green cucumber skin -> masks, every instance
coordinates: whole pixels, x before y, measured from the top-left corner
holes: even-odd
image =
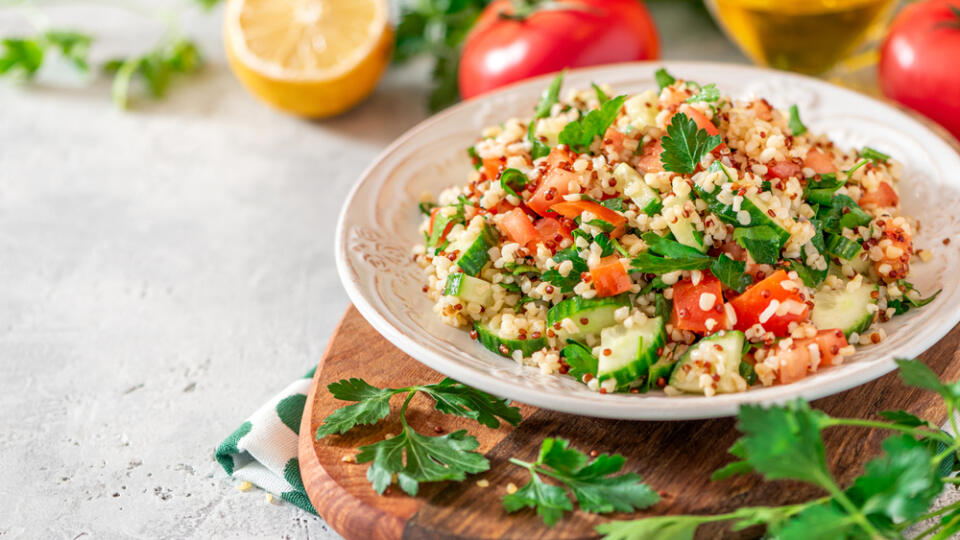
[[[644,343],[642,336],[638,337],[637,352],[635,358],[624,365],[607,372],[603,372],[598,369],[598,380],[603,381],[613,377],[617,382],[617,390],[623,389],[647,373],[650,368],[658,359],[658,350],[666,344],[666,336],[664,324],[661,318],[657,317],[649,320],[645,324],[651,325],[653,329],[653,338],[650,344]]]
[[[736,365],[731,365],[725,366],[726,373],[739,375],[739,365],[742,361],[742,350],[745,337],[743,333],[739,331],[725,331],[722,336],[718,333],[704,338],[688,349],[678,362],[673,371],[669,380],[669,384],[678,390],[688,393],[703,393],[699,386],[687,386],[685,382],[680,380],[680,374],[683,365],[691,362],[690,358],[692,351],[705,344],[713,343],[719,340],[731,340],[739,342],[740,348],[737,352],[736,361]],[[718,385],[718,393],[724,393],[719,390],[719,386],[723,383],[723,376],[721,376],[721,381]]]
[[[660,358],[648,368],[648,375],[646,385],[646,390],[656,390],[661,389],[657,384],[658,379],[662,377],[666,383],[670,381],[671,376],[676,366],[679,362],[679,358],[666,359]]]
[[[616,323],[612,316],[612,312],[619,308],[630,304],[628,296],[624,295],[611,297],[587,299],[577,296],[567,299],[552,307],[548,310],[546,320],[547,326],[552,326],[566,318],[573,320],[580,330],[574,337],[593,332],[594,328],[599,324],[598,320],[602,318],[605,322],[606,317],[595,316],[587,325],[582,325],[579,320],[582,316],[590,319],[590,315],[606,315],[605,310],[597,311],[603,308],[609,308],[609,323],[602,327],[611,326]],[[597,332],[603,328],[597,328]]]
[[[462,272],[454,272],[448,275],[444,290],[444,295],[455,296],[469,302],[474,302],[487,307],[493,305],[493,294],[492,290],[493,284],[475,277],[469,276]]]
[[[529,357],[534,353],[542,349],[548,345],[546,338],[531,339],[523,340],[501,338],[488,328],[479,323],[475,323],[473,328],[477,331],[478,337],[478,341],[487,349],[499,355],[509,357],[511,354],[503,354],[500,348],[501,344],[505,346],[511,353],[516,350],[520,350],[524,357]]]
[[[757,207],[751,200],[745,197],[741,206],[741,210],[745,211],[750,215],[751,219],[749,226],[765,225],[771,227],[777,234],[780,240],[781,248],[790,238],[790,233]],[[707,202],[712,212],[717,215],[720,219],[730,224],[737,226],[743,226],[739,221],[737,217],[737,212],[733,211],[732,206],[721,203],[714,197],[713,192],[708,192],[694,182],[693,187],[698,196],[702,199]]]
[[[811,313],[811,320],[820,329],[840,328],[848,339],[854,333],[861,334],[867,330],[872,324],[876,316],[865,309],[863,313],[851,323],[844,327],[835,322],[836,317],[830,316],[830,311],[838,309],[835,305],[832,307],[824,307],[824,294],[855,294],[844,291],[819,291],[813,295],[814,307]],[[872,304],[877,304],[878,300],[869,295],[867,305]],[[868,295],[877,290],[877,286],[872,287],[862,286],[868,290]],[[818,311],[818,304],[817,299],[818,293],[820,296],[820,308]]]
[[[467,274],[471,276],[475,276],[479,275],[483,268],[489,260],[488,250],[499,242],[498,234],[490,226],[485,224],[480,234],[460,256],[457,260],[457,265]]]
[[[465,274],[457,272],[448,275],[444,290],[444,295],[453,296],[458,296],[463,288],[463,278]]]

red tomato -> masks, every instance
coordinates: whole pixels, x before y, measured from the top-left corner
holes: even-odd
[[[614,296],[629,291],[632,285],[630,278],[617,255],[612,255],[601,259],[599,264],[590,270],[590,274],[598,297],[605,297]]]
[[[542,242],[550,251],[555,251],[564,239],[572,240],[570,233],[561,224],[556,218],[541,218],[533,225],[538,233],[538,242]],[[530,252],[534,252],[536,248],[535,243]]]
[[[547,173],[545,178],[537,188],[526,204],[533,211],[542,216],[546,216],[548,209],[554,204],[563,200],[563,196],[569,194],[571,182],[575,184],[578,183],[578,178],[575,173],[558,168],[553,168]]]
[[[671,317],[671,322],[676,328],[702,334],[710,334],[717,331],[726,329],[727,323],[723,299],[721,282],[708,271],[703,271],[703,277],[695,286],[690,279],[682,280],[673,285],[673,307]],[[713,295],[713,299],[706,310],[701,309],[701,299],[704,294]],[[706,322],[711,319],[716,322],[709,324]]]
[[[519,208],[515,208],[504,214],[498,225],[501,231],[512,241],[528,248],[531,244],[535,247],[540,236],[539,233],[525,212]]]
[[[825,367],[833,365],[833,360],[848,343],[842,331],[838,329],[831,329],[827,330],[820,330],[813,338],[794,339],[791,345],[785,349],[781,349],[778,344],[768,349],[771,354],[775,354],[778,361],[780,383],[788,384],[806,377],[812,363],[810,345],[815,345],[819,354],[819,361],[816,367]]]
[[[643,148],[642,154],[637,162],[637,166],[641,172],[662,172],[664,171],[660,156],[663,150],[660,140],[657,140],[651,143],[647,143]]]
[[[576,155],[564,146],[565,147],[557,146],[552,149],[547,157],[547,164],[549,169],[560,167],[562,169],[564,164],[572,166],[573,161],[576,159]]]
[[[801,292],[796,289],[785,289],[781,284],[789,278],[784,270],[778,270],[770,276],[746,289],[744,293],[729,301],[736,313],[737,319],[735,329],[744,331],[758,323],[767,331],[773,332],[777,336],[785,336],[789,334],[788,326],[790,322],[807,320],[810,308]],[[779,304],[775,311],[781,306],[788,306],[786,312],[779,315],[775,313],[765,318],[764,323],[759,320],[774,300]]]
[[[492,181],[498,179],[501,167],[505,161],[498,158],[483,158],[481,170],[487,178]]]
[[[858,202],[860,206],[865,208],[874,207],[897,207],[899,203],[898,196],[889,183],[880,181],[878,185],[877,189],[873,191],[867,191],[861,196]]]
[[[591,201],[566,201],[551,205],[550,210],[570,219],[574,219],[579,216],[585,211],[588,211],[599,219],[611,224],[616,228],[609,235],[614,238],[621,236],[625,231],[626,218],[615,211],[598,204]]]
[[[780,161],[778,162],[772,162],[767,165],[768,169],[768,176],[775,178],[782,179],[793,177],[799,177],[801,174],[801,167],[793,162],[785,161]]]
[[[818,174],[823,174],[836,173],[837,169],[833,161],[832,155],[825,153],[814,147],[811,147],[804,159],[804,166],[812,169]]]
[[[431,235],[433,231],[436,218],[437,215],[440,210],[440,207],[436,207],[432,209],[430,214],[431,216],[429,224],[429,231]],[[454,222],[450,221],[447,224],[444,230],[438,239],[437,245],[443,244],[447,234],[448,234],[454,225]]]
[[[880,87],[886,96],[935,120],[960,139],[960,69],[960,15],[950,9],[960,9],[960,3],[955,0],[928,0],[909,4],[897,15],[881,48],[881,56],[878,68]]]
[[[624,158],[629,157],[624,150],[624,143],[626,139],[626,135],[611,127],[606,130],[602,140],[605,145],[609,146],[611,151],[616,154],[618,158],[622,160]]]
[[[711,120],[698,109],[683,105],[678,112],[682,112],[695,122],[699,129],[703,129],[710,135],[719,135],[719,130]],[[671,124],[668,120],[667,125]]]
[[[483,12],[468,36],[460,60],[458,76],[461,95],[467,99],[510,83],[538,75],[556,72],[562,69],[636,60],[656,59],[659,55],[659,41],[655,25],[644,5],[636,0],[578,0],[574,2],[559,2],[547,9],[535,9],[529,14],[516,14],[512,0],[495,0]]]

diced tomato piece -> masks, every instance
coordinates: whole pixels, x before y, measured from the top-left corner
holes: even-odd
[[[663,150],[660,140],[645,144],[641,156],[636,163],[641,172],[662,172],[664,171],[660,156]]]
[[[439,207],[434,207],[429,214],[431,215],[428,232],[432,235],[434,228],[434,224],[437,216],[441,208]],[[455,224],[451,221],[446,224],[445,229],[439,237],[437,245],[442,245],[447,235]]]
[[[610,146],[613,152],[619,155],[622,159],[624,157],[624,143],[627,136],[612,127],[609,127],[604,134],[602,139],[604,144]]]
[[[858,204],[862,207],[875,207],[879,208],[894,207],[898,206],[899,202],[899,197],[888,182],[881,181],[875,190],[865,192],[859,199]]]
[[[673,307],[671,317],[671,322],[676,328],[702,334],[710,334],[727,328],[726,314],[722,293],[722,283],[708,271],[702,271],[702,278],[695,286],[690,279],[682,280],[673,285]],[[714,320],[709,325],[707,320]]]
[[[557,168],[553,168],[547,173],[545,178],[536,189],[534,193],[526,203],[529,208],[541,216],[546,216],[548,211],[551,206],[563,200],[563,196],[569,194],[571,183],[578,184],[578,178],[576,174],[572,172]]]
[[[804,347],[800,347],[795,344],[786,349],[780,349],[775,347],[772,352],[776,354],[776,358],[778,362],[778,374],[780,382],[784,384],[790,384],[806,377],[810,366],[810,355],[808,350]]]
[[[660,109],[668,109],[679,106],[685,102],[690,97],[691,93],[688,89],[682,91],[676,88],[672,87],[665,92],[661,92],[662,96],[659,100]]]
[[[500,158],[483,158],[481,169],[487,179],[492,181],[498,179],[501,166],[505,166],[505,160],[501,160]]]
[[[801,174],[801,167],[793,162],[785,161],[779,161],[777,162],[772,162],[767,165],[768,169],[768,175],[773,178],[784,179],[792,177],[799,177]]]
[[[535,222],[534,226],[538,233],[538,242],[542,242],[546,247],[552,251],[556,250],[564,239],[572,240],[572,236],[556,218],[542,218]],[[533,253],[536,248],[536,243],[530,248]]]
[[[605,297],[614,296],[629,291],[632,285],[630,278],[626,270],[620,261],[618,255],[612,255],[602,259],[595,267],[590,270],[590,274],[598,297]]]
[[[535,247],[536,243],[539,238],[539,233],[525,212],[519,208],[515,208],[504,214],[498,225],[500,229],[510,240],[528,248],[531,244]]]
[[[847,347],[848,343],[842,331],[838,329],[826,329],[818,332],[815,336],[810,338],[794,339],[789,347],[784,349],[775,344],[767,350],[777,358],[780,382],[786,384],[805,378],[811,368],[827,367],[833,365],[834,358],[838,356],[841,349]],[[813,366],[810,345],[815,346],[820,360]]]
[[[511,204],[505,199],[503,199],[495,206],[491,209],[489,209],[489,213],[494,214],[504,214],[517,207]]]
[[[680,107],[680,112],[684,113],[695,122],[699,129],[703,129],[710,135],[719,135],[719,130],[715,125],[706,115],[696,108],[684,105]]]
[[[550,210],[568,218],[573,219],[581,215],[582,212],[588,211],[599,219],[608,223],[614,226],[614,230],[609,235],[615,238],[621,236],[625,231],[625,225],[627,220],[624,216],[613,210],[591,201],[564,201],[551,206]]]
[[[781,269],[759,282],[749,287],[740,295],[730,301],[737,317],[735,329],[744,331],[758,323],[766,330],[772,332],[777,336],[785,336],[789,334],[788,326],[790,322],[807,320],[810,308],[804,295],[795,287],[784,288],[782,283],[789,280],[786,272]],[[773,301],[778,302],[772,314],[766,312]],[[793,282],[797,287],[801,284]],[[784,312],[778,315],[779,310]]]
[[[573,165],[572,164],[576,157],[574,153],[565,148],[558,147],[554,147],[550,152],[547,158],[547,166],[552,169],[559,167],[563,164]]]
[[[809,150],[804,160],[804,166],[814,170],[818,174],[822,174],[837,173],[837,169],[833,161],[833,156],[814,147]]]
[[[883,239],[889,239],[891,243],[884,249],[882,258],[874,262],[874,266],[881,279],[886,283],[892,283],[909,275],[910,262],[913,252],[912,239],[911,235],[903,225],[896,225],[892,219],[877,220],[877,224],[881,227]],[[900,249],[900,255],[891,256],[890,248]],[[877,240],[868,240],[869,245]]]

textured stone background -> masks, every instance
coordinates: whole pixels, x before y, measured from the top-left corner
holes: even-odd
[[[323,122],[306,122],[272,111],[250,98],[227,71],[220,44],[220,11],[207,15],[180,2],[145,2],[181,13],[186,34],[198,37],[211,63],[202,76],[176,87],[168,99],[121,113],[110,104],[106,79],[78,88],[64,88],[63,78],[54,72],[29,89],[0,83],[0,501],[0,538],[157,538],[337,537],[322,521],[286,504],[268,505],[261,491],[240,493],[212,459],[213,448],[258,405],[316,362],[348,301],[334,270],[332,234],[341,202],[358,174],[388,142],[426,116],[423,65],[391,72],[370,100],[345,116]],[[116,9],[64,6],[46,10],[54,27],[80,27],[101,38],[93,51],[98,59],[147,47],[160,33],[158,22]],[[665,39],[665,58],[743,61],[701,13],[684,3],[656,3],[653,7]],[[0,35],[30,31],[23,11],[0,9]]]

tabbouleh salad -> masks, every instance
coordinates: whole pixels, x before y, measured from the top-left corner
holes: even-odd
[[[737,101],[721,94],[715,85],[676,79],[661,68],[657,73],[658,90],[614,97],[609,86],[571,92],[560,100],[562,73],[545,90],[532,116],[489,127],[468,153],[475,167],[465,184],[443,190],[435,200],[426,193],[422,202],[424,243],[414,247],[414,260],[425,270],[425,291],[445,324],[464,328],[487,349],[549,374],[571,375],[600,393],[662,390],[668,395],[742,392],[755,385],[787,384],[844,361],[858,346],[881,342],[886,334],[872,325],[929,302],[907,280],[914,255],[929,261],[930,251],[915,251],[911,238],[917,222],[899,213],[898,181],[903,167],[876,149],[842,150],[825,136],[807,131],[796,105],[785,113],[761,98]]]

